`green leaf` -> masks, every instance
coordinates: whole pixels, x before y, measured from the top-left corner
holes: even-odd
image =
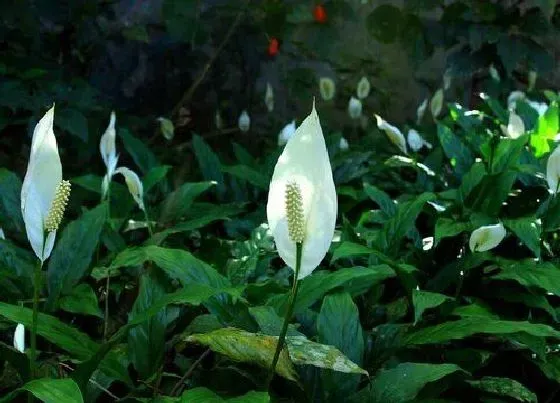
[[[550,151],[550,147],[549,142],[553,141],[559,130],[559,109],[557,105],[552,104],[543,115],[539,117],[536,132],[531,135],[530,143],[535,151],[535,157],[539,158]]]
[[[550,21],[554,13],[555,7],[558,1],[554,0],[537,0],[536,3],[537,5],[541,10],[545,17]]]
[[[374,285],[395,276],[395,272],[386,265],[380,265],[368,267],[356,267],[340,269],[334,272],[318,271],[300,281],[298,295],[294,308],[294,313],[298,313],[303,311],[312,305],[327,293],[336,288],[341,287],[351,293],[358,294],[365,292]],[[270,298],[267,304],[274,306],[281,312],[285,311],[289,297],[288,293]]]
[[[79,218],[66,226],[56,244],[49,262],[47,276],[47,283],[49,292],[49,296],[47,304],[48,309],[53,309],[60,295],[70,293],[72,289],[87,272],[94,252],[106,219],[107,207],[103,202],[95,208],[85,213]]]
[[[366,25],[370,34],[378,41],[386,44],[393,43],[398,37],[402,20],[402,17],[400,9],[394,6],[387,4],[378,6],[371,14],[369,14],[366,20]]]
[[[160,209],[160,221],[164,223],[170,222],[182,218],[189,210],[194,200],[216,183],[210,182],[200,182],[198,183],[185,183],[176,190],[170,193],[162,204]]]
[[[473,189],[475,189],[477,186],[483,179],[486,175],[486,170],[485,166],[483,162],[475,162],[471,167],[467,173],[463,176],[461,185],[458,192],[458,199],[459,203],[463,204]]]
[[[390,217],[394,215],[397,211],[397,204],[384,192],[378,188],[374,186],[364,182],[364,190],[368,197],[379,205],[382,211]]]
[[[554,264],[547,262],[538,264],[530,260],[522,261],[500,261],[499,264],[501,271],[490,278],[497,280],[512,280],[526,287],[535,287],[541,289],[560,297],[560,271]]]
[[[318,341],[323,344],[334,346],[353,362],[358,365],[362,364],[363,356],[365,347],[362,327],[360,321],[358,309],[348,292],[325,296],[317,321]],[[327,371],[322,373],[323,393],[332,401],[342,401],[348,396],[355,392],[361,378],[356,375],[343,374]]]
[[[414,307],[414,324],[417,324],[425,310],[437,307],[447,301],[452,300],[452,298],[446,295],[415,289],[412,294],[412,298]]]
[[[359,392],[351,401],[358,402],[385,403],[401,403],[414,401],[419,392],[428,384],[439,380],[447,376],[456,372],[467,373],[456,364],[434,364],[414,363],[409,362],[402,363],[391,369],[381,371],[373,380],[367,388]]]
[[[539,337],[549,337],[560,338],[560,332],[547,325],[518,321],[508,321],[495,319],[487,317],[468,317],[453,321],[444,323],[414,331],[405,336],[403,344],[415,345],[443,343],[448,341],[462,339],[479,333],[488,334],[498,334],[502,335],[514,333],[522,332]]]
[[[470,223],[461,222],[453,219],[445,218],[439,218],[436,223],[435,230],[435,244],[437,245],[442,239],[455,236],[465,231],[469,231],[471,227]]]
[[[194,152],[204,179],[207,181],[213,181],[217,183],[216,189],[219,199],[224,196],[226,189],[220,161],[218,157],[201,137],[197,135],[193,135],[192,144]]]
[[[396,214],[384,224],[384,232],[387,246],[396,249],[401,241],[411,228],[415,228],[415,221],[418,216],[427,202],[432,200],[436,197],[431,193],[423,193],[414,200],[398,204]]]
[[[250,307],[249,312],[257,323],[261,331],[261,333],[272,336],[279,336],[283,323],[283,318],[277,315],[276,311],[270,306],[258,306],[256,307]],[[297,331],[295,326],[290,324],[287,331],[287,336],[303,336],[303,334]]]
[[[19,178],[13,173],[4,168],[0,168],[0,227],[4,230],[6,235],[10,238],[10,233],[14,233],[25,234],[25,228],[21,212],[21,208],[20,197],[22,184]]]
[[[522,136],[516,139],[504,138],[499,139],[498,144],[494,151],[492,162],[491,173],[497,173],[510,169],[515,168],[519,162],[521,153],[524,149],[528,139],[528,136]]]
[[[536,403],[538,400],[536,395],[522,384],[515,380],[507,378],[487,376],[477,380],[467,380],[466,382],[475,388],[486,392],[506,397],[512,398],[519,401],[524,402]]]
[[[86,117],[79,111],[75,109],[70,108],[64,109],[57,109],[55,116],[55,125],[64,130],[83,141],[84,143],[88,143],[89,138],[89,134],[88,123]]]
[[[12,400],[17,395],[24,391],[28,391],[38,399],[43,402],[48,403],[79,403],[84,401],[78,385],[72,379],[55,379],[43,378],[30,381],[16,391],[11,393],[0,400],[0,402],[7,402]]]
[[[452,132],[450,128],[438,122],[437,129],[438,137],[446,156],[451,160],[451,163],[457,173],[461,175],[467,172],[471,167],[474,161],[472,154],[465,144]]]
[[[211,390],[203,387],[195,387],[184,392],[181,397],[176,398],[166,397],[160,397],[154,400],[152,399],[145,399],[146,403],[150,402],[155,403],[221,403],[225,402],[236,403],[270,403],[270,398],[267,392],[261,392],[251,391],[244,395],[227,399],[222,398]]]
[[[141,140],[134,136],[126,129],[120,129],[118,132],[118,136],[122,139],[126,150],[132,157],[135,163],[143,174],[147,174],[154,168],[159,165],[157,158],[153,152]]]
[[[498,216],[503,204],[507,199],[509,195],[517,177],[517,173],[513,171],[507,171],[499,174],[486,175],[475,191],[470,194],[469,201],[472,197],[472,201],[466,204],[472,205],[473,210],[483,213],[491,217]]]
[[[258,188],[263,190],[267,190],[269,186],[270,182],[270,178],[258,171],[246,165],[236,165],[234,166],[223,166],[222,171],[231,175],[235,177],[246,181],[252,185]]]
[[[29,380],[30,376],[30,363],[29,359],[26,354],[22,354],[21,352],[17,350],[13,347],[0,342],[0,356],[12,365],[18,372],[21,378],[25,381]]]
[[[71,290],[69,294],[60,298],[59,303],[60,308],[71,313],[96,316],[102,318],[103,315],[99,307],[97,296],[91,287],[87,284],[80,284]]]
[[[540,247],[541,225],[535,217],[524,217],[519,219],[504,220],[505,227],[514,232],[517,237],[534,253],[537,258],[540,258]]]

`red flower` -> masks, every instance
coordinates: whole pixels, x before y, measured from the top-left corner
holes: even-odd
[[[279,49],[279,41],[274,37],[272,37],[269,41],[268,49],[268,53],[270,56],[274,56],[278,53]]]
[[[325,23],[327,20],[327,14],[325,8],[321,5],[316,5],[313,10],[313,15],[316,22],[321,23]]]

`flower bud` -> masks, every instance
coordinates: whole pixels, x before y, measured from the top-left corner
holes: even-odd
[[[20,352],[23,353],[25,352],[25,329],[24,325],[20,323],[16,327],[14,334],[13,344],[15,349]]]
[[[371,87],[369,80],[365,77],[366,76],[362,77],[358,83],[357,88],[357,97],[360,99],[365,99],[369,95]]]
[[[345,151],[349,149],[349,144],[345,137],[341,137],[339,144],[339,148],[341,151]]]
[[[331,78],[326,77],[322,77],[321,79],[320,77],[319,83],[320,93],[323,100],[328,101],[332,100],[334,98],[336,90],[336,86],[334,82]]]
[[[246,132],[249,130],[250,126],[250,118],[246,110],[243,110],[238,120],[238,126],[241,132]]]
[[[422,103],[418,106],[417,111],[417,124],[420,124],[422,120],[424,115],[427,108],[428,102],[428,98],[424,99]]]
[[[284,146],[290,139],[294,134],[296,130],[296,127],[295,120],[292,120],[292,122],[288,124],[283,128],[279,134],[278,139],[278,145],[280,146]]]
[[[430,107],[432,115],[434,119],[438,117],[442,110],[444,94],[442,89],[441,88],[436,91],[436,92],[432,98],[430,103]]]
[[[348,113],[352,120],[353,119],[357,119],[361,116],[362,112],[362,102],[358,99],[352,96],[349,101],[348,106]]]

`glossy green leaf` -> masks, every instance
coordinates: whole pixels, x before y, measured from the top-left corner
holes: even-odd
[[[472,154],[470,151],[460,138],[452,132],[450,128],[442,124],[438,123],[437,130],[438,137],[441,144],[446,155],[451,161],[451,163],[457,173],[461,175],[467,172],[470,168],[474,161]]]
[[[239,179],[241,179],[262,190],[267,190],[269,186],[270,182],[270,178],[258,171],[248,166],[244,165],[237,165],[233,166],[223,166],[222,171],[231,175]]]
[[[133,135],[126,129],[119,129],[117,136],[119,138],[123,141],[127,153],[131,155],[136,165],[139,167],[142,174],[147,174],[154,168],[159,165],[157,158],[147,145],[141,140]]]
[[[518,381],[508,378],[486,376],[478,380],[467,380],[467,383],[473,387],[482,391],[493,394],[511,398],[523,402],[535,403],[538,402],[537,395],[531,391]]]
[[[436,293],[427,291],[419,290],[414,289],[412,295],[412,299],[414,307],[414,324],[417,324],[425,310],[437,307],[447,301],[452,300],[452,298],[446,295]]]
[[[194,152],[204,179],[207,181],[213,181],[217,183],[216,187],[216,191],[219,197],[223,197],[226,190],[224,179],[221,168],[221,163],[218,157],[203,139],[203,138],[197,135],[193,135],[192,144]]]
[[[215,184],[212,182],[199,182],[197,183],[185,183],[176,190],[170,193],[163,202],[160,208],[160,216],[159,221],[165,223],[180,219],[187,213],[194,200]]]
[[[59,301],[59,307],[64,310],[72,313],[96,316],[102,318],[103,315],[99,307],[99,303],[96,295],[92,288],[86,283],[78,285],[71,290],[69,294],[61,297]]]
[[[17,395],[24,391],[28,391],[39,400],[46,403],[79,403],[84,401],[78,385],[72,379],[58,379],[42,378],[40,379],[32,380],[16,391],[3,398],[0,399],[0,402],[8,402]]]
[[[20,197],[22,184],[21,180],[15,174],[4,168],[0,168],[0,226],[9,237],[11,233],[25,234],[25,229],[21,209]]]
[[[530,260],[523,261],[500,261],[500,272],[492,276],[492,279],[501,280],[512,280],[526,287],[534,287],[542,289],[555,295],[560,296],[560,272],[554,264],[548,262],[542,263],[536,263]]]
[[[541,253],[540,249],[541,235],[542,228],[540,222],[534,217],[525,217],[521,218],[505,220],[503,222],[506,228],[511,231],[534,253],[537,258],[540,258]]]

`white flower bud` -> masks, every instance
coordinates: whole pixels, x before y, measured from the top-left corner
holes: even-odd
[[[369,95],[371,87],[369,80],[365,77],[366,76],[362,77],[358,83],[357,88],[357,97],[360,99],[365,99]]]
[[[246,110],[243,110],[238,120],[238,126],[241,132],[246,132],[249,130],[250,126],[250,118]]]
[[[283,128],[279,134],[278,139],[278,145],[280,146],[284,146],[290,139],[294,134],[296,131],[296,127],[295,120],[292,120],[292,122],[288,124]]]
[[[321,79],[320,77],[319,83],[320,93],[323,100],[328,101],[332,100],[334,98],[336,90],[336,86],[334,82],[331,78],[326,77],[322,77]]]
[[[362,102],[358,99],[352,96],[349,101],[348,106],[348,113],[352,120],[353,119],[357,119],[361,116],[362,112]]]

